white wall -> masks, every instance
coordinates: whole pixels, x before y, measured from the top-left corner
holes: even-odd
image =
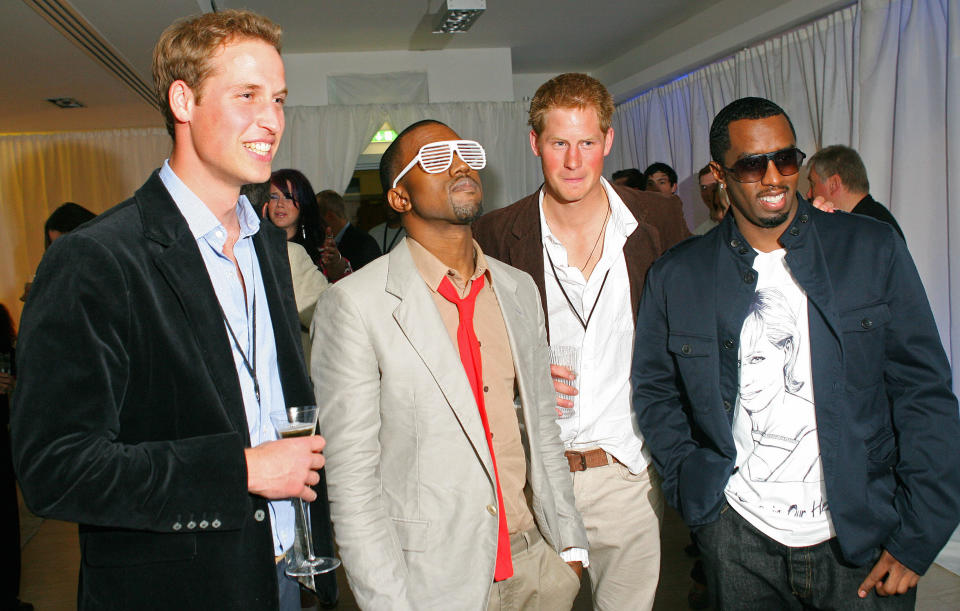
[[[754,0],[722,0],[700,14],[662,33],[651,41],[636,47],[590,72],[607,86],[618,103],[712,61],[722,58],[752,43],[825,14],[855,0],[769,0],[759,4]],[[414,71],[427,72],[430,102],[491,101],[520,101],[532,97],[539,85],[564,70],[546,73],[513,74],[510,48],[488,49],[451,49],[436,51],[382,51],[314,54],[284,54],[287,82],[291,89],[287,104],[308,106],[328,104],[326,76],[342,74],[372,74]]]
[[[518,74],[513,74],[513,82],[514,100],[528,102],[534,95],[539,86],[555,76],[564,72],[559,70],[558,72],[540,73]]]
[[[429,99],[430,103],[477,101],[514,101],[514,87],[510,48],[505,48],[486,49],[427,51],[390,51],[312,54],[284,54],[287,84],[290,89],[287,104],[295,106],[319,106],[328,104],[327,83],[327,75],[354,74],[375,74],[417,71],[426,72],[428,76]]]

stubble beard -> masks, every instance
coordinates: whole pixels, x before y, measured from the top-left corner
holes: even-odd
[[[758,220],[759,226],[766,228],[776,228],[783,224],[787,219],[790,213],[786,211],[771,217],[762,218]]]
[[[471,224],[483,214],[482,200],[474,204],[470,205],[456,204],[453,205],[453,211],[456,219],[463,224]]]

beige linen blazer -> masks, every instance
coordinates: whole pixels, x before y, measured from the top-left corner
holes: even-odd
[[[489,452],[478,410],[456,349],[405,243],[329,288],[319,299],[312,326],[312,376],[320,409],[319,429],[326,438],[327,480],[335,535],[350,585],[362,609],[484,609],[493,576],[497,542],[496,489]],[[569,547],[587,548],[587,538],[575,506],[570,475],[555,419],[555,394],[549,372],[549,357],[538,291],[529,275],[488,257],[493,289],[501,307],[513,355],[527,456],[533,515],[544,538],[556,551]]]

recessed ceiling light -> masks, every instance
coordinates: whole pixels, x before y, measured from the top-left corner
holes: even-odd
[[[60,108],[82,108],[86,106],[76,99],[68,97],[62,97],[58,98],[48,98],[47,101]]]

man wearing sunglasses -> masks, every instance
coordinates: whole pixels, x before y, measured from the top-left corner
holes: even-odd
[[[380,176],[390,207],[400,214],[407,236],[395,249],[330,288],[318,302],[313,325],[313,378],[321,410],[320,427],[327,436],[328,481],[337,542],[352,589],[362,609],[513,609],[524,608],[569,609],[579,589],[579,563],[565,564],[558,552],[588,545],[576,508],[554,414],[554,401],[542,315],[533,281],[525,274],[487,257],[472,238],[471,224],[481,213],[482,191],[478,173],[487,160],[479,143],[461,139],[448,127],[436,121],[421,121],[404,130],[381,157]],[[522,443],[518,413],[526,434]]]
[[[663,492],[691,527],[702,551],[714,604],[723,609],[878,608],[913,609],[917,581],[949,538],[960,517],[960,424],[948,365],[920,279],[903,242],[891,227],[853,215],[827,215],[796,195],[803,153],[797,149],[793,125],[780,106],[762,98],[744,98],[727,105],[715,118],[710,131],[711,171],[731,200],[730,211],[717,228],[672,250],[651,267],[638,318],[632,377],[635,414],[663,479]]]

